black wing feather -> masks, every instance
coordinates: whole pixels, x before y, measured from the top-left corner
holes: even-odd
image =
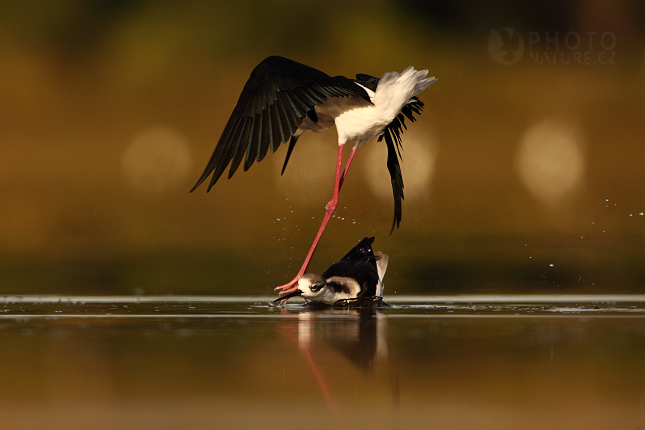
[[[245,85],[229,120],[204,171],[191,192],[212,174],[208,190],[217,182],[226,167],[230,165],[229,179],[235,172],[244,159],[244,170],[248,170],[254,162],[262,160],[269,149],[274,152],[293,135],[302,122],[307,112],[330,97],[359,97],[369,100],[367,93],[352,81],[342,76],[332,77],[316,69],[282,57],[274,56],[265,59],[254,69]]]
[[[379,137],[379,142],[383,136],[386,142],[388,152],[387,163],[387,167],[390,175],[393,192],[394,202],[394,217],[390,235],[394,231],[395,224],[398,229],[402,216],[402,201],[404,198],[404,186],[399,162],[400,152],[398,155],[394,145],[394,139],[392,131],[386,128],[382,136]],[[400,140],[399,136],[396,137]]]
[[[297,137],[293,136],[292,136],[290,140],[287,152],[281,173],[281,175],[284,174],[284,173],[292,152],[298,139]]]
[[[239,143],[235,145],[229,145],[227,156],[231,162],[231,168],[229,171],[229,178],[234,173],[238,166],[244,153],[242,146],[248,146],[249,135],[252,128],[252,121],[243,124],[243,128],[240,130],[238,138],[234,140]],[[224,165],[220,162],[217,169],[222,171],[227,167]]]
[[[355,261],[366,256],[374,256],[371,246],[376,237],[370,237],[372,238],[365,237],[339,261]]]
[[[272,153],[273,151],[274,153],[280,143],[281,142],[286,140],[287,133],[283,130],[283,121],[279,113],[279,108],[275,108],[270,110],[270,118],[269,120],[272,125],[273,129],[273,138],[270,145]]]

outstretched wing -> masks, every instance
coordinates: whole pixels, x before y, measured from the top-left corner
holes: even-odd
[[[261,161],[269,149],[274,152],[294,134],[307,114],[314,106],[322,103],[329,97],[338,97],[355,96],[370,100],[364,89],[345,77],[331,77],[316,69],[282,57],[273,56],[265,59],[253,70],[245,86],[204,171],[191,192],[212,174],[208,190],[216,183],[226,168],[230,163],[229,178],[233,175],[244,158],[244,171],[248,170],[255,160]]]
[[[412,122],[417,121],[413,114],[419,115],[424,105],[417,97],[413,97],[412,102],[404,106],[401,111],[383,131],[377,141],[379,142],[385,139],[388,152],[387,167],[391,178],[394,200],[394,218],[390,234],[392,234],[395,226],[398,228],[402,218],[402,201],[404,198],[403,190],[404,186],[399,162],[401,146],[401,134],[403,129],[407,129],[405,122],[406,117]],[[357,74],[357,82],[375,92],[380,79],[364,74]]]

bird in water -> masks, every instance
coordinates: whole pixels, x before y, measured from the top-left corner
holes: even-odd
[[[338,197],[357,148],[372,138],[378,137],[378,141],[385,140],[388,152],[387,165],[391,180],[394,198],[394,218],[391,231],[400,224],[402,215],[403,183],[399,162],[402,132],[405,127],[405,118],[415,122],[414,114],[419,115],[424,105],[416,96],[437,80],[433,77],[427,78],[428,70],[417,70],[410,66],[401,73],[393,72],[384,73],[380,79],[366,74],[358,74],[355,79],[338,76],[332,77],[316,69],[283,57],[271,56],[259,63],[252,72],[227,123],[207,165],[191,192],[212,175],[208,187],[209,191],[230,164],[229,179],[243,162],[244,172],[256,161],[261,161],[270,149],[273,154],[282,143],[289,142],[282,173],[285,169],[297,141],[305,131],[324,132],[335,124],[338,136],[338,151],[333,194],[326,206],[326,212],[318,232],[300,270],[293,280],[275,288],[280,294],[297,291],[299,279],[305,274],[322,234],[338,205]],[[348,140],[353,140],[353,147],[343,170],[342,163],[344,145]]]
[[[366,237],[343,257],[340,261],[330,266],[322,275],[310,273],[303,275],[297,282],[295,290],[278,298],[273,302],[282,302],[296,296],[301,296],[305,299],[331,305],[341,300],[349,300],[361,298],[381,298],[383,294],[383,278],[387,269],[389,257],[381,252],[373,253],[371,245],[375,237],[368,238]]]

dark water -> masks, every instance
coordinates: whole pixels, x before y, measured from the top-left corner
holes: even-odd
[[[0,429],[117,429],[322,428],[555,429],[643,429],[645,413],[645,296],[462,296],[385,298],[392,306],[379,309],[309,309],[298,303],[279,308],[267,305],[271,297],[81,297],[29,296],[0,298]]]

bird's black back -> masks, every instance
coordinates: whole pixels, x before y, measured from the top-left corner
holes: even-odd
[[[372,296],[376,295],[376,289],[379,280],[375,257],[371,245],[375,239],[374,237],[368,238],[366,237],[343,257],[339,262],[332,264],[323,274],[323,278],[328,279],[334,277],[344,277],[354,279],[362,287],[359,296]]]

